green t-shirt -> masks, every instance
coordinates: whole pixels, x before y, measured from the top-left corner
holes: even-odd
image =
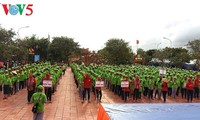
[[[11,83],[11,79],[9,78],[4,78],[4,82],[3,80],[4,84],[5,85],[10,85]]]
[[[159,79],[156,83],[157,89],[160,90],[162,89],[162,81],[160,80]]]
[[[176,81],[172,81],[172,88],[177,89],[178,87],[178,85]]]
[[[40,112],[44,112],[44,104],[47,100],[46,95],[45,94],[41,92],[36,92],[38,93],[34,93],[31,98],[31,99],[35,106],[36,103],[39,103],[37,111]]]
[[[168,83],[168,88],[172,88],[172,82],[171,79]]]
[[[149,85],[148,83],[148,88],[152,90],[153,88],[154,90],[154,80],[150,80],[148,81]]]

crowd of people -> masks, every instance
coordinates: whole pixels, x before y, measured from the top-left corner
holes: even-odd
[[[10,98],[11,99],[13,98],[9,96],[11,96],[17,93],[21,90],[23,89],[27,89],[27,104],[34,103],[34,104],[38,103],[37,108],[37,112],[33,114],[33,118],[34,120],[41,119],[43,118],[44,112],[44,103],[48,101],[50,104],[52,101],[52,95],[56,90],[59,83],[60,78],[65,74],[65,71],[67,67],[67,65],[63,64],[53,64],[53,65],[48,62],[44,62],[46,63],[40,63],[36,64],[36,63],[32,64],[28,64],[14,67],[7,69],[5,69],[5,67],[0,69],[0,90],[4,95],[3,99],[5,100]]]
[[[101,97],[97,98],[98,95],[102,96],[102,92],[96,92],[97,89],[101,91],[101,87],[96,87],[96,81],[100,80],[104,80],[104,87],[110,90],[115,94],[119,96],[122,100],[127,101],[127,98],[132,98],[136,102],[143,97],[147,97],[149,101],[156,99],[161,100],[162,98],[165,103],[167,97],[175,98],[181,95],[181,98],[187,100],[187,102],[192,102],[193,98],[199,99],[199,88],[200,72],[198,71],[187,70],[176,68],[159,67],[138,65],[139,66],[122,65],[118,66],[104,65],[92,65],[86,66],[84,65],[72,64],[71,67],[73,71],[76,85],[79,89],[80,96],[83,100],[84,103],[86,90],[88,94],[88,101],[90,98],[89,94],[91,90],[96,94],[96,98],[101,100]],[[164,70],[166,72],[160,72]],[[86,82],[89,80],[91,82]]]
[[[28,92],[27,100],[30,102],[31,95],[36,91],[37,86],[42,85],[44,80],[51,80],[52,82],[52,87],[49,88],[48,85],[46,88],[44,85],[46,95],[48,96],[48,100],[52,101],[51,100],[51,94],[56,91],[56,88],[59,83],[59,79],[64,72],[63,70],[63,65],[56,64],[52,65],[50,63],[46,62],[47,63],[34,64],[28,64],[20,66],[14,67],[7,69],[3,69],[5,68],[0,69],[0,91],[3,91],[4,95],[4,98],[2,99],[7,99],[9,95],[10,96],[15,94],[21,90],[26,88]],[[66,69],[66,65],[65,67],[64,69]]]

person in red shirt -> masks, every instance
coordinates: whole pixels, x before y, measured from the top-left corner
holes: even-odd
[[[137,103],[137,99],[139,99],[139,95],[140,83],[139,76],[136,75],[135,80],[133,82],[133,87],[134,85],[133,89],[134,87],[133,96],[133,101],[134,99]]]
[[[29,74],[29,77],[26,82],[28,94],[27,98],[28,102],[29,104],[31,99],[31,98],[35,91],[36,80],[33,75],[34,74]]]
[[[127,98],[130,91],[130,85],[129,87],[130,83],[130,82],[128,78],[130,77],[126,76],[124,80],[121,81],[123,82],[127,82],[127,84],[128,82],[127,87],[123,87],[122,89],[123,93],[122,95],[122,99],[124,99],[124,101],[127,101]]]
[[[51,102],[52,94],[52,86],[47,85],[49,86],[44,85],[44,84],[43,82],[43,86],[45,89],[45,93],[47,97],[47,99],[50,103]],[[52,81],[52,78],[50,78],[50,74],[48,73],[47,72],[45,79],[44,77],[42,81],[44,82],[45,80]],[[51,83],[51,85],[52,85],[52,84]]]
[[[101,87],[95,87],[95,92],[96,98],[98,102],[101,102],[102,94]],[[102,78],[98,77],[98,81],[102,81]]]
[[[168,83],[167,85],[168,80],[166,78],[162,78],[162,87],[163,99],[165,103],[166,101],[166,95],[168,91]]]
[[[88,95],[88,103],[90,103],[90,91],[92,84],[92,79],[88,76],[90,75],[86,74],[84,75],[83,86],[84,90],[83,91],[83,95],[82,99],[84,100],[82,102],[83,104],[86,96],[86,91]]]
[[[194,98],[198,98],[199,100],[199,75],[197,74],[195,79],[194,80]]]
[[[190,98],[191,103],[193,99],[193,92],[194,84],[191,79],[192,78],[188,78],[188,82],[186,83],[187,93],[187,99],[188,103]]]

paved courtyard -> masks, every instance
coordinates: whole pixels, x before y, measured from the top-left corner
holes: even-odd
[[[52,97],[52,103],[46,103],[45,106],[45,112],[44,116],[45,120],[96,120],[97,118],[99,104],[95,99],[93,93],[91,93],[91,103],[84,102],[82,105],[78,92],[78,90],[74,82],[73,75],[70,68],[68,68],[65,75],[61,79],[59,84],[57,90]],[[15,95],[10,96],[7,100],[3,100],[3,93],[0,93],[0,120],[31,120],[32,118],[32,114],[31,110],[32,108],[32,104],[27,104],[27,93],[26,89],[23,89]],[[107,89],[103,88],[103,94],[102,103],[125,103],[124,101],[119,97]],[[184,103],[187,101],[184,99],[180,98],[180,95],[175,99],[167,97],[167,103]],[[142,97],[143,98],[136,103],[163,103],[164,104],[162,100],[154,100],[150,101],[146,98]],[[130,103],[135,103],[132,99],[133,98],[129,98],[129,99],[126,103]],[[194,102],[199,102],[200,100],[194,99],[193,103]]]

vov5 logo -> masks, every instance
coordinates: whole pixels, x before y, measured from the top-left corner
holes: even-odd
[[[33,14],[33,8],[32,10],[33,4],[18,4],[14,5],[8,4],[2,4],[0,2],[0,5],[2,5],[3,9],[5,13],[5,15],[9,15],[7,14],[14,15],[18,15],[16,14],[30,16]]]

